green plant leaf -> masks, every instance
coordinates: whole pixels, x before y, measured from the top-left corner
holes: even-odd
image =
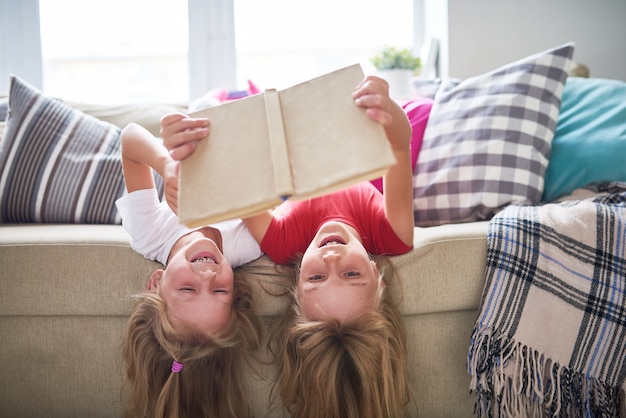
[[[372,63],[378,70],[397,69],[410,69],[415,71],[420,68],[421,64],[420,58],[412,53],[411,49],[397,49],[393,47],[385,47],[382,51],[370,59]]]

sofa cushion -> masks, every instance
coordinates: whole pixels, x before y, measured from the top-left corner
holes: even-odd
[[[603,79],[593,79],[569,77],[564,88],[560,113],[545,178],[545,187],[542,200],[548,202],[570,193],[577,188],[607,181],[626,181],[626,165],[623,160],[626,155],[626,81]]]
[[[9,99],[9,113],[5,133],[0,150],[0,214],[2,223],[22,223],[35,222],[58,223],[120,223],[114,201],[124,193],[119,141],[120,129],[112,124],[100,121],[68,106],[59,100],[44,96],[41,92],[17,77],[11,76]]]
[[[74,225],[22,224],[18,225],[0,225],[0,263],[7,275],[5,280],[0,280],[0,315],[127,315],[130,311],[131,295],[144,289],[155,269],[162,267],[159,263],[145,259],[130,248],[128,235],[121,225]],[[477,309],[482,291],[486,245],[487,221],[454,225],[446,225],[430,228],[416,228],[413,251],[391,258],[400,283],[396,288],[403,315],[470,310]],[[283,299],[268,294],[279,294],[282,289],[277,286],[279,269],[264,255],[255,261],[239,267],[235,271],[253,284],[254,294],[259,314],[267,317],[280,315],[283,310]],[[455,263],[448,263],[449,255],[454,253]]]
[[[145,259],[130,248],[128,236],[121,225],[77,225],[21,224],[17,225],[0,225],[0,262],[7,275],[0,282],[0,316],[32,315],[55,316],[80,315],[105,315],[124,316],[130,313],[131,300],[130,296],[144,289],[153,271],[162,266],[155,262]]]
[[[574,44],[568,43],[503,66],[490,72],[457,82],[440,82],[434,96],[434,101],[414,175],[414,216],[416,225],[425,226],[490,219],[500,209],[512,203],[540,203],[544,187],[544,178],[559,113],[562,92],[574,49]]]
[[[69,106],[84,113],[95,117],[100,120],[108,122],[121,128],[132,122],[139,124],[150,132],[156,137],[160,137],[160,121],[161,117],[168,113],[187,112],[187,106],[183,105],[151,104],[103,105],[69,101],[65,101]]]

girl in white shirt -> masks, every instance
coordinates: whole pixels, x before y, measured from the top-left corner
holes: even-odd
[[[180,224],[175,213],[178,177],[178,164],[159,140],[139,125],[131,124],[121,132],[123,170],[127,194],[117,201],[124,227],[131,237],[131,247],[146,257],[167,266],[152,273],[146,292],[136,296],[124,340],[125,380],[130,389],[130,395],[127,416],[197,416],[238,417],[251,415],[240,382],[240,365],[260,344],[261,322],[255,311],[249,286],[235,276],[232,268],[258,258],[261,254],[260,247],[239,219],[191,230]],[[160,202],[155,188],[154,170],[164,179],[166,202]],[[181,135],[189,129],[180,126]]]

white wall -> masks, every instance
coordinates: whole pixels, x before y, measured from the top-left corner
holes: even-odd
[[[448,0],[447,45],[449,65],[442,68],[442,73],[452,77],[465,78],[485,72],[537,52],[571,41],[576,43],[574,60],[588,66],[592,77],[620,79],[626,81],[626,0],[620,0],[472,0]]]

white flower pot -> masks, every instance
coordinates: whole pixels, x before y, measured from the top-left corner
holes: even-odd
[[[411,98],[412,88],[411,81],[414,73],[413,70],[407,69],[391,69],[387,70],[379,70],[378,75],[389,83],[389,96],[395,100],[405,100]]]

